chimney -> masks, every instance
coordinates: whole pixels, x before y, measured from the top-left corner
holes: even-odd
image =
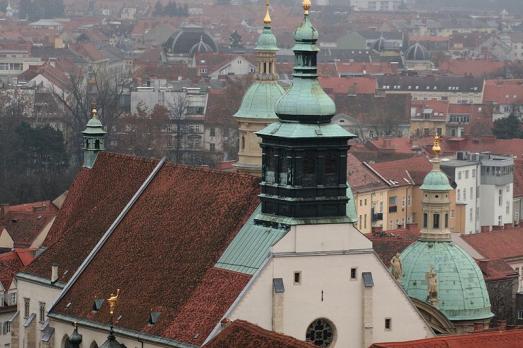
[[[513,224],[511,223],[507,223],[505,224],[504,225],[504,229],[511,229],[513,228]]]
[[[505,320],[498,320],[497,322],[497,326],[500,331],[503,331],[507,329],[507,321]]]
[[[58,266],[57,264],[53,264],[52,266],[51,279],[51,283],[55,283],[58,279]]]
[[[489,232],[490,230],[490,226],[481,226],[481,232]]]

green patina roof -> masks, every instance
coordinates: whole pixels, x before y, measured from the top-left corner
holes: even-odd
[[[278,51],[277,40],[273,33],[271,29],[271,27],[266,25],[263,30],[258,39],[257,42],[255,49],[257,51]]]
[[[247,274],[254,274],[260,268],[267,257],[269,256],[270,248],[277,242],[287,233],[288,229],[273,228],[255,224],[254,219],[262,210],[260,205],[251,216],[246,224],[242,228],[230,244],[216,264],[216,267]]]
[[[319,36],[319,34],[312,24],[310,20],[309,15],[306,15],[303,22],[300,25],[296,30],[294,35],[296,43],[303,42],[314,42],[318,40]]]
[[[451,242],[439,242],[417,241],[402,252],[401,257],[403,272],[402,285],[409,296],[426,302],[428,293],[426,274],[432,266],[437,276],[438,286],[438,309],[444,313],[450,321],[487,319],[493,316],[490,310],[490,302],[483,275],[476,263],[463,249]]]
[[[347,196],[349,200],[346,207],[347,209],[347,216],[352,223],[356,223],[358,220],[357,216],[358,217],[357,213],[356,206],[352,190],[348,182],[347,183]]]
[[[357,136],[349,132],[337,124],[308,124],[285,122],[274,122],[255,134],[264,135],[277,137],[288,138],[353,138]]]
[[[420,188],[421,190],[436,191],[450,191],[454,189],[450,186],[448,178],[445,173],[444,173],[438,169],[434,169],[425,176],[422,186]]]
[[[106,131],[105,131],[101,122],[97,117],[92,117],[88,122],[86,128],[82,133],[82,134],[87,135],[102,135],[106,134]]]
[[[255,81],[249,88],[243,97],[241,105],[238,111],[234,116],[240,118],[254,118],[274,120],[278,119],[275,112],[275,105],[278,100],[285,92],[283,88],[275,81]]]
[[[308,79],[294,78],[292,85],[285,95],[277,102],[275,110],[278,115],[300,115],[323,116],[333,116],[336,112],[335,102],[324,92],[317,79]]]

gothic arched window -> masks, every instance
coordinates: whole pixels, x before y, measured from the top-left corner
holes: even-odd
[[[323,318],[319,318],[312,322],[307,329],[306,336],[306,340],[312,343],[317,346],[322,347],[330,347],[334,341],[335,337],[335,329],[333,324],[328,320]]]

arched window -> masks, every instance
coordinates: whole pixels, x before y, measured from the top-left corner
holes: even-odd
[[[68,334],[64,335],[63,340],[62,338],[61,348],[72,348],[69,338]]]
[[[322,347],[331,347],[335,339],[335,328],[333,324],[328,320],[324,318],[319,318],[312,322],[307,329],[306,336],[306,340],[312,343],[317,346]]]

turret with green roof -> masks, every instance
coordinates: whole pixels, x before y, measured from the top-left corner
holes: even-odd
[[[432,160],[433,170],[427,174],[421,187],[423,194],[423,224],[419,240],[408,247],[401,253],[400,257],[403,275],[399,279],[408,295],[431,306],[436,308],[446,316],[455,326],[458,332],[471,330],[475,324],[480,323],[487,327],[490,320],[493,316],[488,294],[482,272],[472,257],[452,241],[449,225],[450,209],[449,195],[452,189],[447,176],[440,170],[440,139],[436,136],[433,148],[436,157]]]
[[[356,136],[330,122],[336,111],[334,102],[323,90],[319,84],[317,72],[318,32],[311,23],[309,12],[311,5],[310,0],[305,0],[303,4],[304,12],[304,19],[295,32],[295,44],[293,48],[295,55],[295,62],[292,85],[276,104],[275,110],[279,120],[257,133],[262,139],[262,177],[260,198],[263,209],[257,219],[261,222],[287,225],[328,223],[348,223],[354,220],[352,209],[347,209],[348,198],[347,193],[347,160],[348,140]]]
[[[98,152],[105,150],[104,139],[106,132],[101,122],[98,117],[96,106],[93,104],[91,111],[91,116],[88,122],[84,131],[82,132],[84,140],[83,146],[84,156],[84,161],[83,166],[91,169],[94,165]]]
[[[234,116],[239,121],[240,135],[239,161],[235,164],[238,170],[253,173],[255,174],[261,172],[261,151],[259,147],[259,143],[255,133],[269,124],[277,120],[277,117],[274,109],[277,101],[285,92],[283,88],[277,83],[278,76],[276,72],[276,53],[278,50],[276,37],[272,33],[269,1],[267,0],[266,5],[266,12],[264,20],[264,28],[258,39],[255,50],[257,59],[257,70],[255,76],[255,80],[244,95],[240,108]]]

